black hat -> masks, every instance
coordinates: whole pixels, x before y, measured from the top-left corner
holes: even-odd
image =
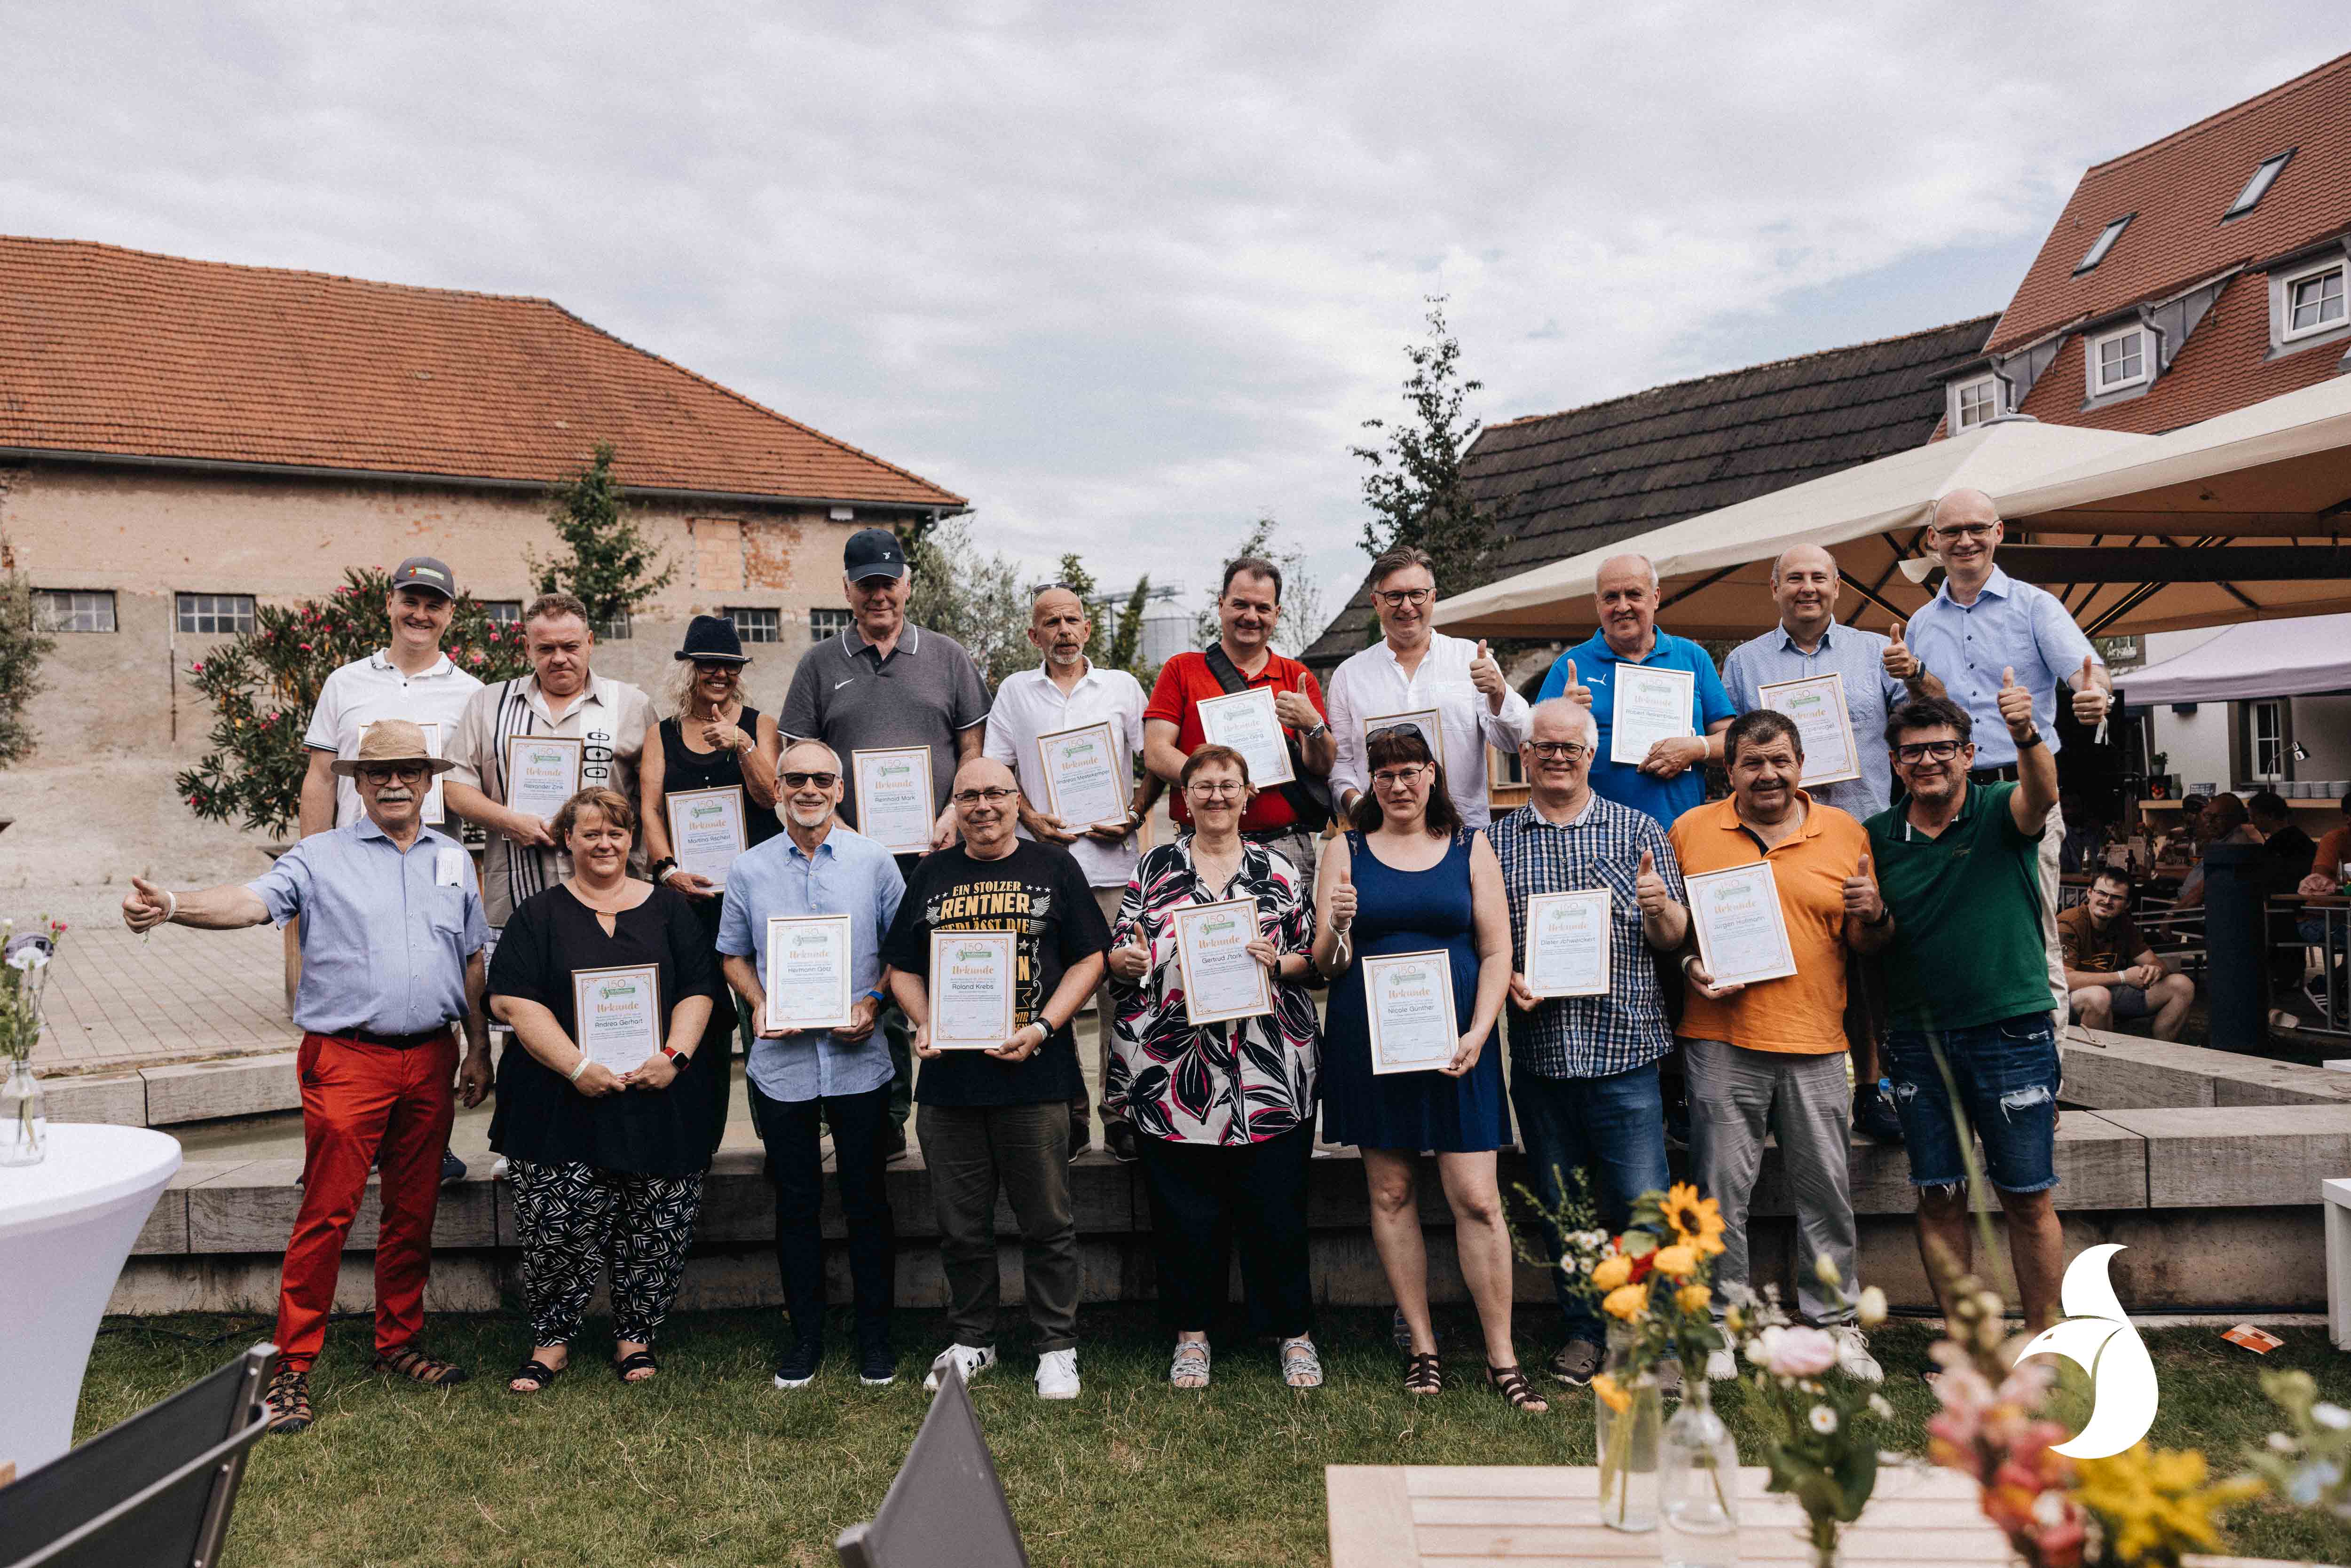
[[[674,660],[744,664],[751,661],[743,653],[738,634],[731,617],[696,614],[688,624],[683,647],[674,653]]]
[[[903,549],[893,532],[884,528],[864,528],[851,536],[844,551],[844,575],[852,582],[877,576],[904,578],[909,570]]]
[[[445,598],[454,599],[456,591],[454,576],[447,565],[437,559],[424,555],[404,559],[391,575],[390,585],[393,591],[410,587],[438,592]]]

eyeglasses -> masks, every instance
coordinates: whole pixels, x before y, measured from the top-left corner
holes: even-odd
[[[1434,589],[1415,589],[1400,591],[1376,591],[1372,596],[1392,610],[1410,605],[1416,607],[1426,604],[1434,596]]]
[[[1397,789],[1406,787],[1417,781],[1428,769],[1427,765],[1415,764],[1374,773],[1372,778],[1374,787],[1382,789]]]
[[[1227,780],[1196,780],[1185,787],[1186,793],[1210,799],[1246,794],[1248,786],[1238,781]]]
[[[782,782],[789,789],[799,789],[813,784],[818,789],[831,789],[839,780],[840,775],[831,771],[814,771],[810,772],[787,771],[778,775]]]
[[[1938,740],[1925,743],[1907,743],[1897,746],[1895,749],[1896,757],[1903,763],[1911,765],[1928,758],[1938,761],[1945,761],[1956,757],[1965,743],[1956,740]]]
[[[1938,526],[1932,530],[1938,538],[1953,541],[1962,538],[1979,542],[1989,538],[1998,524],[1967,524],[1951,526]]]
[[[431,771],[427,765],[420,763],[402,763],[398,764],[370,764],[357,769],[361,776],[380,785],[395,782],[413,783],[423,779]]]
[[[1016,789],[997,787],[981,789],[958,791],[949,797],[954,804],[966,807],[981,803],[992,806],[998,806],[1015,798],[1018,793]]]
[[[1531,741],[1526,744],[1539,758],[1549,760],[1562,760],[1573,761],[1593,753],[1593,747],[1579,742]]]

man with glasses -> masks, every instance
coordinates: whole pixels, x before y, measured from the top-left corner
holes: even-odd
[[[2059,914],[2058,922],[2074,1020],[2090,1029],[2107,1030],[2118,1019],[2151,1018],[2153,1037],[2164,1040],[2178,1040],[2194,998],[2194,984],[2187,976],[2172,972],[2139,933],[2129,912],[2133,883],[2128,872],[2108,866],[2096,872],[2082,903]]]
[[[1621,1231],[1635,1197],[1670,1182],[1658,1065],[1673,1043],[1653,956],[1680,947],[1687,929],[1682,876],[1666,831],[1650,815],[1600,796],[1590,781],[1600,733],[1589,707],[1561,698],[1534,704],[1521,756],[1531,789],[1529,803],[1494,821],[1487,832],[1501,869],[1510,915],[1513,960],[1507,1014],[1513,1102],[1534,1187],[1544,1207],[1555,1208],[1573,1190],[1575,1172],[1589,1175],[1604,1226]],[[1603,995],[1538,999],[1527,987],[1528,902],[1533,895],[1600,888],[1609,891],[1609,990]],[[1598,1313],[1553,1270],[1553,1284],[1566,1322],[1567,1341],[1549,1364],[1553,1376],[1574,1386],[1587,1385],[1601,1364],[1604,1337]],[[1661,1369],[1671,1389],[1680,1386],[1677,1362]],[[1562,1239],[1547,1228],[1544,1239],[1556,1261]]]
[[[1144,693],[1128,671],[1098,667],[1086,655],[1093,627],[1081,597],[1066,584],[1053,583],[1035,592],[1028,637],[1044,657],[1039,668],[1011,674],[1000,685],[988,715],[982,754],[1012,768],[1020,785],[1019,835],[1066,848],[1083,871],[1105,921],[1113,920],[1139,855],[1134,834],[1162,790],[1157,776],[1135,768],[1144,749]],[[1116,775],[1129,790],[1123,811],[1109,821],[1068,822],[1053,814],[1043,772],[1040,737],[1097,724],[1109,726]],[[1094,999],[1097,1023],[1097,1083],[1107,1082],[1115,1012],[1107,975]],[[1132,1129],[1104,1107],[1104,1142],[1123,1163],[1135,1159]],[[1082,1083],[1071,1106],[1072,1159],[1091,1145],[1089,1109]]]
[[[2095,649],[2060,601],[2037,587],[2013,580],[1993,562],[2004,528],[1994,504],[1981,490],[1960,488],[1936,502],[1926,540],[1945,569],[1945,580],[1936,595],[1908,623],[1910,651],[1938,675],[1952,699],[1969,714],[1983,741],[1973,764],[1973,781],[1983,784],[2019,780],[2019,757],[2001,719],[2000,695],[2004,670],[2032,696],[2036,730],[2052,758],[2061,747],[2055,708],[2060,685],[2072,687],[2070,707],[2076,721],[2095,727],[2108,716],[2112,682]],[[2054,922],[2064,829],[2063,814],[2052,804],[2040,861],[2044,956],[2053,1009],[2062,1020],[2070,997]]]
[[[1889,719],[1886,738],[1906,800],[1868,820],[1871,861],[1894,927],[1883,955],[1891,1025],[1886,1047],[1917,1197],[1920,1247],[1931,1278],[1944,1255],[1964,1274],[1972,1266],[1968,1187],[1959,1118],[1981,1140],[1984,1167],[2003,1208],[2029,1333],[2054,1322],[2063,1265],[2063,1238],[2053,1204],[2053,1145],[2062,1070],[2041,936],[2044,902],[2038,868],[2044,827],[2056,808],[2057,779],[2031,692],[2004,666],[1994,697],[2007,748],[2019,758],[2016,780],[1977,781],[1973,718],[1948,697],[1907,702]]]
[[[1025,1292],[1040,1356],[1035,1385],[1040,1398],[1072,1399],[1080,1391],[1074,1337],[1081,1277],[1068,1174],[1069,1106],[1081,1082],[1070,1024],[1101,983],[1111,935],[1082,872],[1065,849],[1017,836],[1019,789],[1009,769],[980,757],[962,765],[951,798],[963,841],[922,859],[910,880],[883,950],[894,998],[915,1027],[920,1134],[934,1197],[949,1302],[950,1346],[935,1359],[925,1385],[934,1389],[951,1364],[968,1380],[994,1364],[999,1270],[994,1216],[999,1191],[1008,1199],[1023,1238]],[[940,931],[1010,931],[1015,936],[1014,1032],[995,1049],[942,1051],[929,1044],[931,937]]]
[[[284,1257],[275,1342],[282,1358],[266,1396],[273,1431],[299,1433],[314,1419],[307,1375],[321,1349],[348,1233],[366,1194],[371,1165],[381,1168],[381,1220],[374,1249],[376,1366],[430,1387],[463,1382],[465,1371],[417,1350],[440,1186],[439,1162],[455,1115],[454,1082],[469,1107],[483,1102],[493,1077],[481,1006],[487,929],[470,858],[455,840],[422,824],[421,809],[434,776],[447,769],[413,721],[384,717],[369,726],[353,757],[334,761],[335,775],[354,780],[363,807],[359,821],[302,839],[255,882],[173,894],[135,876],[122,907],[125,925],[141,934],[164,922],[215,931],[299,920],[303,964],[293,1017],[304,1032],[298,1057],[305,1153],[301,1203]],[[461,1024],[468,1045],[461,1068],[455,1031]]]
[[[1431,617],[1435,593],[1433,560],[1426,551],[1405,546],[1384,554],[1373,563],[1371,598],[1384,640],[1347,659],[1332,675],[1327,696],[1337,753],[1330,781],[1343,816],[1366,789],[1365,728],[1387,716],[1435,709],[1439,734],[1425,737],[1443,764],[1448,793],[1468,826],[1480,830],[1489,823],[1487,747],[1515,753],[1526,737],[1528,703],[1510,686],[1484,643],[1435,632]]]

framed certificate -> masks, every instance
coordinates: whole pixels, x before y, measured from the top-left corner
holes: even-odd
[[[929,1042],[934,1048],[990,1050],[1000,1047],[1014,1032],[1017,962],[1016,935],[1009,930],[934,931],[930,945],[929,1006]]]
[[[1098,723],[1041,735],[1037,738],[1047,812],[1071,829],[1125,820],[1133,785],[1109,722]]]
[[[802,1031],[842,1028],[852,1021],[852,916],[845,915],[771,917],[767,921],[764,1028]]]
[[[514,810],[552,821],[566,802],[579,790],[584,747],[580,739],[554,737],[512,736],[507,739],[505,804]]]
[[[745,792],[739,785],[666,793],[664,798],[672,850],[680,868],[722,884],[735,858],[747,848]]]
[[[1797,971],[1771,867],[1767,860],[1716,872],[1685,875],[1684,881],[1703,964],[1716,984],[1750,984],[1794,975]]]
[[[432,777],[427,793],[421,809],[421,821],[427,825],[438,827],[445,823],[442,774],[436,772]],[[443,727],[436,721],[417,721],[419,729],[423,733],[429,755],[436,758],[443,757],[441,732]]]
[[[1437,709],[1430,708],[1385,715],[1364,719],[1363,727],[1365,742],[1376,731],[1399,726],[1408,726],[1418,729],[1435,758],[1441,763],[1445,758],[1441,713]]]
[[[1271,687],[1254,687],[1245,691],[1199,700],[1196,705],[1206,742],[1231,747],[1247,759],[1250,788],[1261,790],[1296,779],[1284,733],[1275,707],[1275,695]]]
[[[854,750],[852,756],[858,831],[895,853],[928,853],[936,817],[932,773],[932,758],[929,747]]]
[[[1783,714],[1796,725],[1804,752],[1801,784],[1806,788],[1861,779],[1857,751],[1841,673],[1830,672],[1821,675],[1758,685],[1762,706]]]
[[[1442,950],[1371,956],[1361,959],[1374,1073],[1378,1074],[1431,1070],[1449,1066],[1459,1046],[1448,952]]]
[[[633,1071],[659,1052],[664,1023],[661,1004],[658,967],[651,965],[572,970],[575,1009],[573,1038],[578,1047],[587,1057],[619,1075]]]
[[[1525,949],[1522,970],[1529,990],[1539,998],[1605,995],[1610,988],[1610,947],[1612,897],[1608,888],[1602,888],[1530,895],[1527,904]]]
[[[1172,916],[1187,1022],[1197,1026],[1271,1013],[1270,973],[1246,948],[1259,934],[1257,901],[1252,897],[1177,908]]]
[[[1615,685],[1611,719],[1610,761],[1637,767],[1658,740],[1693,737],[1695,675],[1688,671],[1620,663],[1614,666]]]

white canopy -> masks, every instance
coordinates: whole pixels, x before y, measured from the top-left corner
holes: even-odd
[[[2134,705],[2160,705],[2288,696],[2351,690],[2351,614],[2333,614],[2284,622],[2236,625],[2186,653],[2158,664],[2116,676],[2123,699]]]

